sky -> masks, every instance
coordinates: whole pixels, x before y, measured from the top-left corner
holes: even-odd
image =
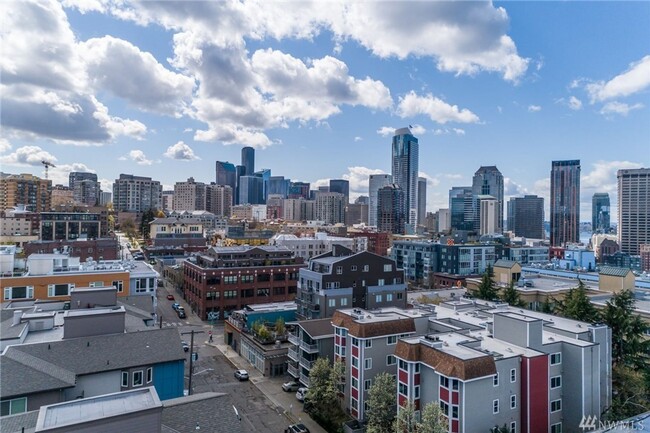
[[[450,187],[468,185],[480,165],[496,165],[505,176],[505,197],[534,194],[546,197],[547,219],[551,160],[581,159],[581,220],[590,222],[592,193],[610,192],[613,222],[616,218],[616,170],[650,166],[650,2],[391,2],[383,1],[351,2],[200,1],[192,2],[158,1],[65,0],[58,1],[6,1],[0,3],[0,122],[0,171],[44,176],[43,159],[56,165],[48,173],[54,184],[66,184],[70,170],[96,172],[105,191],[121,173],[152,177],[169,189],[190,177],[206,183],[214,181],[216,160],[240,163],[242,146],[256,147],[256,169],[269,168],[277,176],[324,186],[331,177],[349,179],[352,198],[367,194],[369,173],[391,173],[391,137],[395,129],[410,125],[420,144],[419,171],[427,180],[427,211],[447,208]]]

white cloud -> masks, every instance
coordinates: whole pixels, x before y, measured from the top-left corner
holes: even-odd
[[[580,110],[582,107],[582,101],[576,97],[575,96],[571,96],[567,104],[569,108],[575,111]]]
[[[71,164],[57,164],[56,167],[50,167],[49,172],[49,179],[52,180],[53,185],[59,184],[64,185],[68,185],[69,181],[69,176],[70,172],[82,172],[95,173],[95,171],[91,169],[82,163],[73,163]]]
[[[464,176],[462,174],[454,173],[444,173],[439,175],[448,179],[457,180],[462,179]]]
[[[650,54],[640,60],[631,64],[627,70],[606,82],[602,81],[588,84],[585,87],[591,98],[591,102],[602,101],[628,96],[641,91],[650,86]]]
[[[169,146],[164,154],[165,157],[176,160],[188,161],[192,160],[196,160],[201,159],[196,156],[191,148],[181,140],[175,144],[171,146]]]
[[[0,163],[15,166],[40,166],[44,160],[51,163],[57,161],[56,157],[48,152],[37,146],[24,146],[16,149],[14,152],[1,157],[0,158]]]
[[[396,128],[388,126],[382,126],[375,132],[380,135],[384,137],[391,136],[395,134]]]
[[[464,129],[458,128],[452,128],[453,131],[458,135],[465,135],[466,133]]]
[[[512,179],[508,177],[504,177],[504,196],[513,196],[527,194],[528,192],[526,188],[512,180]]]
[[[416,124],[411,127],[410,128],[411,132],[416,136],[425,134],[426,133],[426,129],[422,126],[418,124]]]
[[[351,194],[352,192],[359,193],[359,195],[368,195],[369,177],[372,174],[381,174],[385,171],[378,169],[373,169],[361,166],[353,166],[351,167],[347,167],[348,172],[342,175],[342,178],[349,181]]]
[[[531,112],[537,112],[541,111],[542,107],[538,105],[529,105],[528,107],[528,111]]]
[[[479,122],[479,117],[467,109],[460,109],[455,105],[450,105],[438,98],[430,94],[423,96],[418,96],[413,90],[403,97],[400,97],[397,109],[397,114],[402,118],[415,116],[422,114],[428,115],[430,119],[438,123],[443,124],[448,122],[471,123]]]
[[[114,181],[109,179],[103,178],[101,178],[97,180],[100,182],[102,191],[111,192],[112,194],[112,189]]]
[[[4,138],[0,138],[0,154],[6,153],[7,152],[12,149],[12,145],[11,144],[8,140]]]
[[[615,101],[612,101],[607,103],[601,108],[600,113],[604,115],[612,115],[614,114],[623,116],[627,116],[630,111],[643,108],[645,106],[640,103],[629,105],[628,104]]]
[[[121,160],[131,160],[135,162],[139,165],[152,165],[154,161],[148,159],[142,150],[134,149],[129,152],[128,154],[119,158]]]
[[[359,136],[355,136],[354,139],[355,142],[358,142],[363,140],[363,138]]]
[[[617,188],[617,181],[616,174],[619,169],[629,169],[641,167],[641,164],[629,161],[599,161],[592,164],[593,168],[589,173],[584,174],[581,178],[581,189],[590,189],[597,190],[604,192],[615,192]]]
[[[439,185],[441,181],[437,178],[433,177],[428,174],[424,172],[420,171],[419,173],[418,171],[418,177],[422,177],[426,179],[427,180],[427,184],[428,186],[432,186],[434,187]]]

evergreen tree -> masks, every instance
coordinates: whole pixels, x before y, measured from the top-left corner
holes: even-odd
[[[498,299],[498,291],[494,283],[493,278],[493,272],[492,267],[488,266],[482,277],[481,283],[479,285],[476,295],[478,298],[486,300],[491,301]]]
[[[578,287],[570,289],[563,300],[557,301],[555,311],[560,315],[564,317],[590,323],[596,323],[599,319],[599,315],[586,293],[586,286],[580,279]]]
[[[622,364],[613,365],[612,374],[612,404],[603,414],[606,419],[612,421],[620,421],[650,410],[650,386],[648,380],[648,371],[644,372]]]
[[[140,230],[141,235],[143,239],[149,239],[150,235],[150,222],[154,220],[156,214],[153,209],[150,208],[144,212],[141,219]]]
[[[554,308],[549,296],[546,296],[545,300],[544,301],[541,306],[541,312],[548,314],[552,314],[554,312]]]
[[[517,307],[524,307],[526,303],[522,300],[518,291],[514,286],[514,281],[511,281],[510,285],[504,289],[501,295],[501,300],[507,303],[512,306]]]
[[[333,381],[333,370],[327,358],[318,358],[310,371],[310,387],[305,398],[304,409],[311,417],[328,431],[338,431],[346,416],[341,408],[337,386]]]
[[[366,416],[368,421],[366,433],[390,433],[393,429],[393,424],[395,417],[395,403],[396,385],[394,377],[385,372],[376,376],[368,394],[368,409]]]
[[[443,413],[442,410],[437,402],[434,401],[424,406],[422,411],[421,420],[417,425],[417,433],[446,433],[448,430],[448,422]]]
[[[417,421],[415,417],[415,408],[414,404],[411,400],[407,400],[399,409],[394,423],[394,433],[419,433],[419,430],[417,430]]]

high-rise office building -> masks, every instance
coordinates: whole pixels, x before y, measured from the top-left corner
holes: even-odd
[[[404,198],[406,221],[405,229],[407,233],[415,233],[418,222],[417,218],[418,214],[418,192],[419,148],[418,139],[413,136],[409,128],[401,128],[396,130],[392,140],[392,182],[401,187],[404,192]]]
[[[310,183],[306,182],[290,182],[288,199],[297,199],[302,198],[306,200],[310,199]]]
[[[523,197],[511,197],[508,203],[508,217],[507,228],[517,236],[535,239],[544,239],[544,229],[543,225],[544,217],[544,199],[535,195],[526,195]]]
[[[255,152],[254,148],[250,147],[244,147],[241,151],[241,164],[243,168],[244,166],[244,171],[243,175],[252,176],[255,172]]]
[[[112,192],[108,192],[102,191],[100,194],[99,205],[101,206],[105,206],[110,202],[112,201]]]
[[[479,234],[483,235],[496,233],[498,229],[498,202],[495,197],[488,195],[480,195],[476,197],[479,207]]]
[[[270,176],[268,184],[268,191],[267,198],[271,195],[279,195],[283,198],[287,198],[289,193],[290,183],[291,183],[290,179],[286,179],[282,176]]]
[[[254,175],[262,179],[262,204],[265,204],[268,196],[269,190],[269,184],[271,177],[271,169],[263,169],[254,173]]]
[[[174,208],[173,209],[174,191],[172,190],[164,190],[166,191],[162,191],[162,197],[161,195],[162,203],[162,210],[165,211],[172,211]]]
[[[162,203],[162,188],[159,181],[155,181],[148,177],[137,176],[126,174],[120,174],[120,176],[113,184],[113,206],[115,211],[122,212],[142,212],[151,209],[161,209]]]
[[[332,225],[345,222],[345,197],[343,194],[332,192],[322,192],[317,195],[315,202],[316,219]]]
[[[581,168],[579,160],[566,160],[564,161],[552,161],[552,167],[550,179],[550,197],[551,201],[550,206],[550,240],[551,246],[563,246],[567,243],[579,243],[580,204],[580,176]]]
[[[479,229],[480,223],[479,215],[480,211],[478,196],[483,195],[489,195],[493,197],[497,200],[497,232],[503,232],[504,206],[504,180],[503,176],[496,166],[481,166],[474,174],[472,186],[472,192],[474,196],[474,229]]]
[[[335,192],[343,194],[345,197],[345,203],[348,204],[349,202],[349,181],[342,179],[330,179],[329,184],[329,192]]]
[[[626,169],[617,171],[618,189],[618,239],[622,252],[636,255],[640,255],[640,244],[650,244],[650,168],[641,168],[639,169]]]
[[[84,204],[90,206],[95,206],[99,203],[100,187],[98,180],[97,174],[85,172],[70,172],[69,177],[69,186],[73,192],[73,198],[76,203]]]
[[[51,210],[52,192],[52,184],[51,180],[43,179],[30,174],[22,174],[16,175],[12,174],[0,173],[0,211],[4,211],[21,205],[25,205],[26,210],[33,212],[46,212]]]
[[[426,209],[426,195],[427,179],[423,177],[418,177],[418,224],[425,225]]]
[[[369,176],[369,201],[368,222],[369,226],[377,227],[378,195],[379,189],[392,183],[392,177],[388,174],[373,174]]]
[[[237,182],[237,171],[235,165],[229,162],[216,161],[216,175],[215,180],[217,185],[227,185],[232,188],[233,192],[236,190]]]
[[[239,199],[238,204],[264,204],[264,185],[263,178],[258,176],[241,176],[239,179]]]
[[[610,230],[610,198],[608,193],[595,193],[592,198],[592,231],[595,233],[608,233]]]
[[[206,205],[206,185],[201,182],[196,182],[192,176],[185,182],[176,182],[174,186],[174,192],[173,209],[177,211],[194,211],[207,210]]]
[[[473,207],[473,200],[472,187],[468,186],[462,186],[460,187],[452,187],[449,193],[450,229],[461,230],[473,230],[475,217]]]
[[[381,232],[386,232],[396,234],[405,234],[406,226],[406,218],[404,200],[405,202],[405,195],[403,190],[398,184],[390,184],[379,189],[378,193],[377,218],[377,230]]]
[[[206,209],[207,211],[219,216],[230,217],[233,201],[233,189],[228,185],[223,185],[211,184],[206,186]]]

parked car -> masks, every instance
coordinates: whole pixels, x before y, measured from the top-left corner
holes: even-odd
[[[300,387],[296,393],[296,397],[299,401],[303,402],[308,391],[308,388],[304,387]]]
[[[170,294],[169,293],[166,297],[168,301],[169,300],[174,301],[175,299],[174,295]]]
[[[177,309],[177,313],[178,317],[182,319],[187,317],[184,308],[183,310],[181,306],[181,308]]]
[[[285,428],[285,433],[310,433],[309,429],[303,424],[301,423],[299,424],[294,424],[290,425],[286,430]]]
[[[249,379],[249,376],[247,371],[245,370],[236,370],[234,373],[235,378],[236,378],[241,381],[245,381]]]
[[[282,389],[287,392],[296,392],[300,387],[300,383],[296,382],[287,382],[282,385]]]
[[[184,352],[188,352],[190,348],[189,344],[185,341],[181,341]]]
[[[172,305],[172,309],[176,311],[180,308],[180,304],[178,303],[173,303]]]

